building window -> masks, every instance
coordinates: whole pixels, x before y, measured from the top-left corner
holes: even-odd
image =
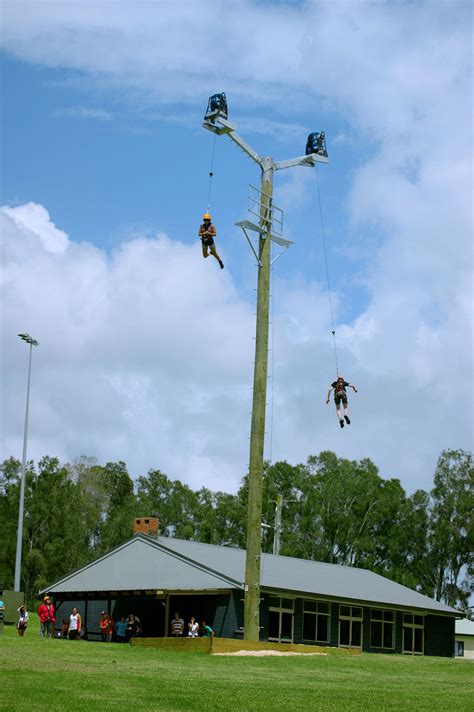
[[[464,641],[459,640],[455,640],[455,656],[458,657],[464,657]]]
[[[315,642],[329,643],[330,635],[330,604],[326,602],[304,600],[303,605],[303,640]]]
[[[340,606],[339,619],[339,645],[342,647],[350,647],[361,648],[362,644],[362,608],[350,606]]]
[[[423,654],[424,650],[424,617],[420,615],[408,614],[404,614],[403,619],[403,652],[409,654]]]
[[[376,609],[372,609],[371,614],[371,648],[394,649],[395,631],[395,615],[393,611],[382,610]]]
[[[270,597],[269,602],[269,624],[268,639],[280,642],[293,642],[294,603],[293,599],[277,597]]]

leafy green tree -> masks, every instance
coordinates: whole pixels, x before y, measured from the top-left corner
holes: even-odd
[[[302,558],[356,566],[370,569],[411,586],[419,585],[422,567],[427,551],[428,495],[420,491],[408,499],[398,479],[383,480],[379,475],[376,467],[367,458],[357,462],[340,459],[332,452],[323,452],[318,456],[310,456],[307,465],[292,466],[285,462],[267,466],[264,475],[263,501],[264,521],[273,527],[275,501],[278,493],[282,494],[284,503],[281,553]],[[263,550],[272,551],[273,533],[272,529],[265,532]]]
[[[2,543],[0,550],[0,588],[13,588],[15,562],[20,484],[21,463],[12,457],[0,464],[0,539]],[[31,468],[30,462],[27,469]]]
[[[107,517],[109,500],[102,468],[98,466],[95,458],[81,457],[67,465],[70,479],[74,482],[77,488],[77,495],[80,499],[81,504],[84,533],[90,558],[94,558],[103,551],[101,540],[102,527]]]
[[[199,512],[198,516],[199,522],[198,539],[200,542],[244,548],[245,544],[245,525],[246,509],[237,495],[220,492],[213,493],[205,487],[197,492]]]
[[[137,488],[137,497],[138,505],[141,511],[141,516],[152,513],[156,513],[160,521],[160,531],[162,535],[180,538],[198,540],[199,516],[198,496],[192,489],[178,480],[172,481],[167,476],[159,470],[150,470],[147,475],[139,478]]]
[[[125,463],[120,461],[116,463],[110,462],[103,467],[97,466],[92,469],[92,475],[97,478],[96,491],[101,500],[102,516],[103,520],[99,526],[98,539],[99,543],[97,548],[99,553],[107,551],[122,543],[133,535],[133,520],[137,514],[138,503],[134,490],[134,483],[129,474]]]
[[[409,497],[400,502],[400,509],[394,518],[386,539],[387,559],[385,567],[377,571],[402,584],[424,592],[423,582],[425,573],[426,560],[428,553],[429,494],[422,490],[417,490]]]
[[[429,593],[438,600],[442,600],[453,606],[459,603],[465,606],[472,591],[472,580],[471,575],[474,559],[474,471],[471,453],[460,450],[444,450],[439,458],[434,478],[434,486],[431,492],[431,500],[429,530],[429,543],[430,551],[426,567],[425,586]]]

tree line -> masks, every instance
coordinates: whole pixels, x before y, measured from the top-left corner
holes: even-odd
[[[283,496],[283,522],[280,554],[369,569],[450,605],[466,608],[473,589],[474,563],[474,471],[471,453],[460,450],[444,450],[439,457],[431,491],[417,490],[408,497],[398,479],[383,479],[370,459],[350,461],[328,451],[309,457],[306,464],[291,465],[286,462],[266,463],[263,475],[263,552],[272,552],[276,495]],[[36,464],[27,463],[21,587],[29,596],[130,538],[135,517],[158,515],[161,535],[221,545],[245,548],[248,488],[246,475],[236,495],[204,488],[195,490],[155,468],[133,480],[124,462],[111,462],[101,466],[93,459],[84,457],[64,465],[57,458],[46,456]],[[18,460],[11,458],[0,464],[0,587],[9,588],[13,586],[21,466]]]

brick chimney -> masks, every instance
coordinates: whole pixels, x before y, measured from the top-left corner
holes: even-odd
[[[160,520],[156,517],[141,517],[134,519],[133,531],[134,535],[141,534],[145,534],[154,538],[158,538]]]

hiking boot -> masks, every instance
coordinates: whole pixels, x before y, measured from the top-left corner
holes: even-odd
[[[224,264],[221,259],[220,261],[219,259],[219,264],[221,269],[224,269]]]
[[[340,427],[343,428],[344,426],[344,422],[341,418],[339,422],[340,423]]]
[[[348,416],[346,414],[344,417],[347,424],[351,424],[349,423],[351,422]]]

